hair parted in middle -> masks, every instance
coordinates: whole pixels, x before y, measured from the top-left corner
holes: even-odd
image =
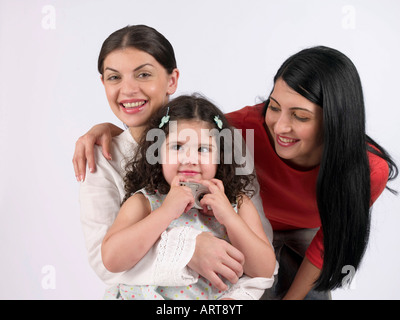
[[[135,192],[143,188],[150,193],[154,193],[157,189],[160,194],[168,194],[170,187],[163,176],[161,160],[161,154],[156,149],[158,160],[156,163],[150,163],[147,158],[147,150],[156,144],[161,145],[164,141],[152,140],[147,138],[147,134],[151,129],[162,130],[164,133],[163,137],[167,138],[170,129],[168,123],[159,128],[163,118],[168,114],[169,118],[168,122],[175,121],[200,121],[208,123],[208,129],[215,132],[221,132],[221,127],[225,132],[231,133],[231,139],[227,139],[229,146],[224,142],[223,144],[220,140],[225,139],[224,135],[217,137],[216,141],[219,147],[219,161],[215,178],[223,182],[225,193],[231,203],[238,203],[238,207],[242,202],[242,196],[246,195],[251,198],[255,192],[252,187],[251,183],[255,177],[254,173],[246,175],[237,175],[236,169],[245,166],[237,163],[233,155],[235,144],[235,137],[242,139],[241,134],[235,135],[234,130],[229,124],[226,118],[219,108],[205,98],[198,94],[180,96],[172,100],[153,115],[144,131],[133,158],[128,161],[125,168],[126,172],[124,179],[126,195],[123,202]],[[228,157],[230,161],[225,161]],[[214,120],[217,116],[218,121]]]
[[[98,61],[98,70],[101,75],[103,75],[104,61],[107,56],[113,51],[128,48],[134,48],[147,53],[153,57],[159,63],[163,66],[168,74],[171,74],[177,66],[174,50],[170,42],[160,33],[154,28],[144,25],[134,25],[130,26],[127,26],[114,32],[104,41],[99,54]]]

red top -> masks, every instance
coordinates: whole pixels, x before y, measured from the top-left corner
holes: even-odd
[[[270,142],[262,113],[264,103],[254,106],[248,107],[226,114],[227,118],[231,125],[238,129],[242,129],[243,138],[246,139],[245,129],[254,129],[254,155],[255,167],[260,187],[260,195],[262,199],[264,211],[274,230],[285,230],[305,228],[319,228],[321,224],[316,198],[316,183],[319,170],[319,166],[308,171],[299,171],[287,165],[276,153]],[[368,153],[371,171],[371,205],[384,190],[388,179],[389,169],[386,161],[372,153]],[[318,268],[322,268],[323,239],[322,230],[320,229],[311,243],[306,253],[307,258]]]

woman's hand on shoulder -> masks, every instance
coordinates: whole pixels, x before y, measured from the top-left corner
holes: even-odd
[[[102,152],[105,158],[111,161],[111,156],[110,152],[112,137],[121,133],[122,129],[110,123],[103,123],[94,126],[84,135],[79,138],[76,143],[74,155],[72,160],[77,181],[81,182],[84,180],[86,173],[86,162],[88,165],[90,173],[96,171],[96,166],[94,154],[94,145],[96,144],[102,146]]]

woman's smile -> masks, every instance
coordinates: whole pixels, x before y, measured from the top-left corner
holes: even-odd
[[[276,140],[279,145],[283,147],[288,147],[292,146],[301,140],[299,139],[295,139],[283,136],[277,134],[276,136]]]
[[[134,114],[139,112],[143,110],[146,106],[148,102],[148,100],[141,100],[135,99],[133,100],[124,100],[119,103],[120,106],[123,111],[128,114]]]

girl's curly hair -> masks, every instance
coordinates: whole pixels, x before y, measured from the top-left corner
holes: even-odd
[[[124,180],[126,194],[123,202],[135,192],[143,188],[149,193],[153,193],[157,190],[162,194],[168,194],[170,187],[163,175],[161,161],[160,147],[169,133],[169,127],[168,123],[159,128],[162,118],[166,115],[168,109],[169,122],[182,120],[189,121],[203,121],[209,123],[209,129],[216,129],[219,134],[217,136],[217,143],[219,147],[219,162],[215,178],[223,182],[225,193],[231,203],[237,202],[239,207],[242,202],[243,194],[252,197],[255,192],[252,188],[251,183],[255,177],[254,172],[247,175],[240,175],[236,174],[236,169],[244,166],[237,163],[233,155],[234,149],[235,139],[242,138],[241,134],[234,135],[234,131],[228,122],[221,110],[212,103],[199,95],[195,95],[184,95],[176,98],[171,101],[165,106],[159,109],[150,119],[139,143],[136,151],[134,157],[127,162]],[[222,127],[218,128],[216,121],[214,119],[217,115],[222,122]],[[227,132],[231,137],[225,138]],[[152,136],[155,132],[157,139]],[[154,152],[149,155],[149,150]],[[225,140],[221,144],[221,138]],[[239,145],[243,145],[241,140]]]

